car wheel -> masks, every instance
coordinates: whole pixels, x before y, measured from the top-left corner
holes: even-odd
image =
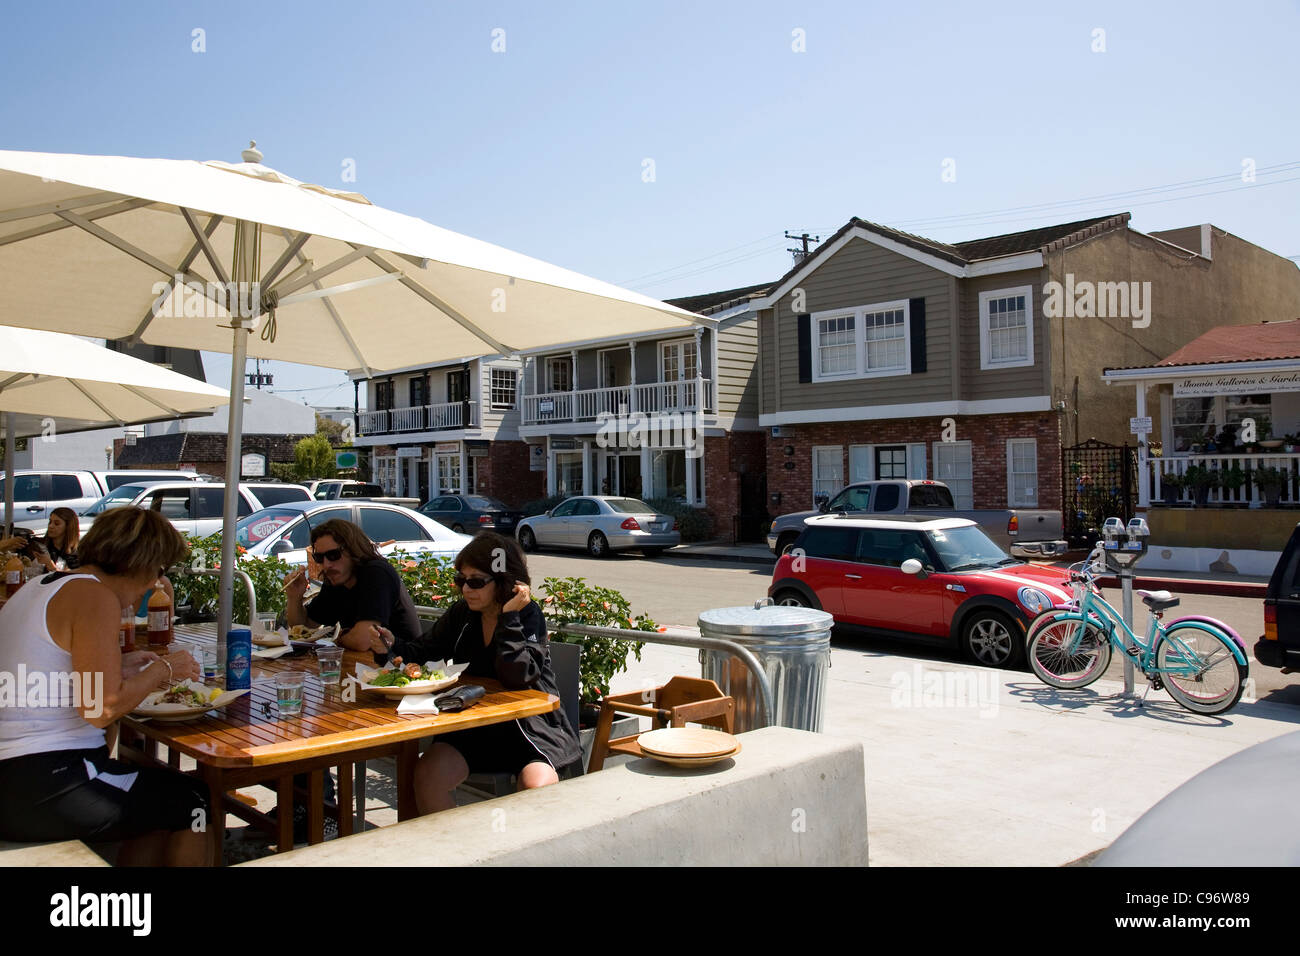
[[[590,556],[596,558],[604,558],[608,556],[609,552],[608,542],[603,533],[596,531],[591,534],[588,540],[587,549]]]
[[[464,528],[461,524],[457,523],[452,526],[451,530],[458,533],[465,533]]]
[[[800,592],[793,590],[783,590],[773,597],[773,603],[779,606],[804,607],[811,607],[810,603]]]
[[[968,658],[980,665],[1002,669],[1018,668],[1024,657],[1023,637],[1013,622],[1003,613],[990,610],[980,610],[971,614],[962,626],[962,648]]]
[[[526,552],[535,552],[537,549],[537,543],[532,529],[528,527],[522,527],[518,533],[518,537],[521,548]]]
[[[794,543],[798,537],[798,532],[788,532],[780,535],[777,540],[776,551],[778,557],[784,554]]]

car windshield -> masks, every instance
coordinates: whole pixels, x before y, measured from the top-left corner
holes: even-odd
[[[82,513],[83,516],[92,516],[100,514],[110,509],[131,504],[141,493],[145,486],[137,485],[122,485],[99,499]]]
[[[236,526],[236,542],[242,546],[250,547],[278,533],[294,519],[302,516],[302,512],[297,510],[274,508],[268,508],[256,512],[240,520]]]
[[[627,498],[607,498],[606,503],[614,512],[633,514],[655,514],[655,510],[642,500]]]
[[[952,572],[994,567],[1017,562],[1011,558],[976,525],[929,531],[928,536],[940,559],[945,570]]]
[[[500,500],[479,496],[468,496],[466,500],[470,508],[476,510],[490,510],[503,511],[507,510],[505,505]]]

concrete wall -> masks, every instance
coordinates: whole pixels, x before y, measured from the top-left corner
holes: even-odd
[[[523,792],[255,861],[247,866],[371,866],[381,858],[387,866],[529,865],[534,866],[784,866],[867,865],[867,828],[864,753],[859,741],[773,726],[741,735],[742,753],[708,769],[686,770],[640,759],[545,788]]]

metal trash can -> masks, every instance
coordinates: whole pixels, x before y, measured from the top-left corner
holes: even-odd
[[[708,610],[699,615],[698,624],[703,636],[729,640],[741,645],[758,657],[772,685],[776,725],[820,732],[825,702],[826,671],[830,663],[830,638],[833,619],[830,613],[809,608],[771,605],[770,601],[757,602],[753,607],[734,607]],[[735,732],[739,733],[766,726],[758,680],[742,662],[722,651],[701,650],[702,676],[713,680],[736,701]]]

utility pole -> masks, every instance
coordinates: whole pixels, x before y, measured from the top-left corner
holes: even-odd
[[[785,238],[794,240],[801,243],[802,248],[787,248],[787,251],[792,253],[796,264],[807,258],[810,252],[809,247],[809,242],[821,242],[820,237],[815,236],[811,238],[806,231],[800,235],[793,235],[787,231],[784,234]]]
[[[262,374],[260,366],[261,361],[258,357],[255,361],[256,372],[246,374],[247,384],[259,389],[273,385],[273,373]]]

